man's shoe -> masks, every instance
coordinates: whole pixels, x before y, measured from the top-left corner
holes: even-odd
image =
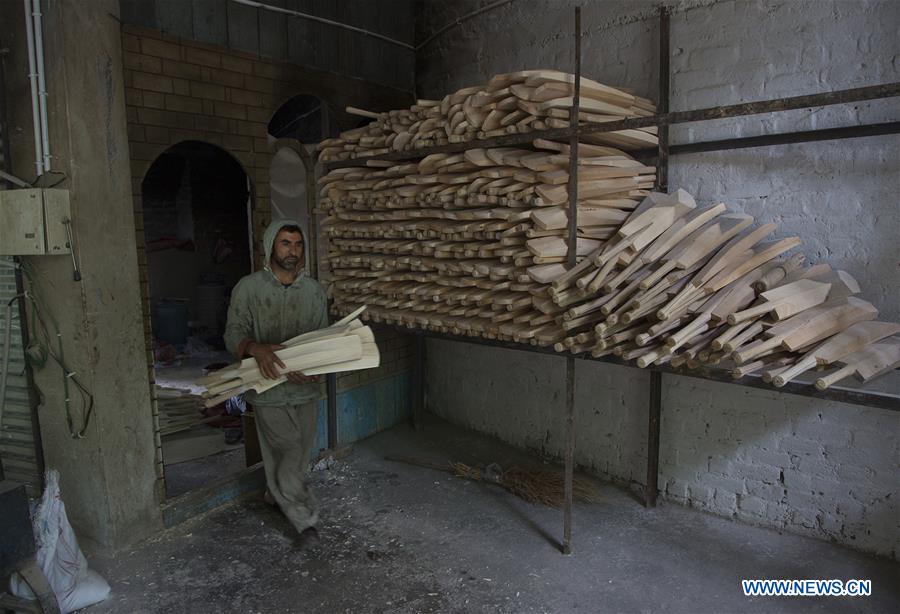
[[[277,502],[274,497],[267,488],[264,492],[263,499],[265,503],[271,506],[277,506]]]
[[[300,549],[305,549],[316,546],[320,541],[319,533],[315,527],[308,527],[298,534],[295,540],[296,547]]]

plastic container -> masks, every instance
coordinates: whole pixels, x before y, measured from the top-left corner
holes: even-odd
[[[156,304],[156,317],[157,323],[155,335],[158,340],[167,342],[173,345],[180,346],[185,344],[188,336],[188,306],[186,301],[163,299]]]

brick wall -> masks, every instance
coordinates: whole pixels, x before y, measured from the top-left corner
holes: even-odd
[[[280,65],[255,59],[248,54],[217,48],[210,45],[177,39],[155,31],[126,26],[123,36],[126,94],[135,214],[138,225],[139,246],[143,243],[141,199],[141,181],[154,160],[170,146],[190,139],[220,146],[240,163],[252,184],[254,236],[261,236],[270,217],[268,175],[272,156],[267,139],[267,124],[276,107],[276,90],[291,89],[284,81],[287,70]]]
[[[896,479],[900,445],[897,439],[899,420],[896,413],[719,384],[698,386],[686,378],[668,378],[661,427],[662,440],[671,442],[661,451],[659,484],[667,499],[747,522],[823,537],[869,551],[896,557],[900,551],[897,533]]]
[[[185,41],[151,30],[127,26],[123,30],[126,105],[132,177],[132,186],[148,367],[154,408],[154,421],[158,420],[154,388],[155,383],[147,257],[145,246],[141,182],[155,159],[168,148],[183,141],[199,141],[219,146],[238,161],[251,182],[253,236],[261,236],[270,217],[268,186],[268,171],[271,160],[267,138],[267,123],[273,111],[276,69],[268,63],[256,61],[242,53],[218,49],[206,44]],[[157,426],[157,474],[161,482],[163,475],[161,446]]]
[[[395,376],[408,371],[412,369],[415,350],[413,340],[411,336],[388,327],[372,325],[381,358],[381,364],[377,368],[360,371],[343,373],[338,376],[338,390],[341,391],[358,387],[379,380]]]

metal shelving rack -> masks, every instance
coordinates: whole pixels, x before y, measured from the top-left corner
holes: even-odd
[[[578,123],[581,68],[581,7],[575,7],[575,90],[569,128],[536,131],[374,156],[324,163],[324,170],[365,165],[367,160],[403,160],[423,157],[435,153],[454,153],[473,148],[504,147],[527,144],[538,138],[577,142],[579,135],[658,125],[659,147],[629,152],[637,158],[655,159],[657,170],[656,190],[668,191],[668,158],[673,155],[892,134],[900,133],[900,121],[755,136],[673,145],[669,144],[668,126],[675,124],[706,121],[895,97],[900,96],[900,82],[830,92],[676,112],[669,112],[670,56],[670,8],[662,5],[659,12],[659,84],[657,113],[650,117],[632,118],[606,123]],[[896,411],[900,411],[900,393],[835,385],[821,392],[809,383],[794,380],[779,390],[751,375],[735,381],[727,372],[711,369],[686,370],[652,365],[646,369],[650,375],[648,418],[647,477],[645,488],[645,506],[654,508],[657,500],[662,377],[665,373],[784,393]],[[412,388],[413,423],[421,429],[424,406],[425,338],[433,338],[563,357],[566,361],[565,451],[565,493],[562,553],[571,553],[574,456],[575,359],[580,359],[632,367],[636,366],[614,357],[593,358],[588,354],[576,355],[556,353],[553,349],[515,343],[436,333],[392,325],[399,330],[414,333],[416,349]],[[577,147],[573,147],[570,161],[568,262],[574,265],[577,222]],[[329,445],[336,446],[336,404],[333,379],[329,381]]]

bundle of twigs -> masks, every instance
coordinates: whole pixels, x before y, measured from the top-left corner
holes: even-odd
[[[203,415],[203,400],[200,396],[193,393],[190,389],[174,388],[156,385],[156,393],[159,412],[159,420],[160,434],[163,436],[190,429],[195,426],[213,420]]]
[[[549,470],[533,471],[516,466],[512,466],[504,469],[495,463],[488,465],[483,469],[452,461],[445,464],[414,458],[397,456],[386,456],[388,460],[429,468],[454,474],[457,477],[474,481],[491,483],[501,487],[518,497],[530,503],[540,504],[556,508],[562,507],[565,494],[564,487],[565,483],[562,472]],[[573,482],[573,495],[575,499],[585,502],[594,502],[598,500],[599,494],[594,484],[585,478],[574,477]]]

